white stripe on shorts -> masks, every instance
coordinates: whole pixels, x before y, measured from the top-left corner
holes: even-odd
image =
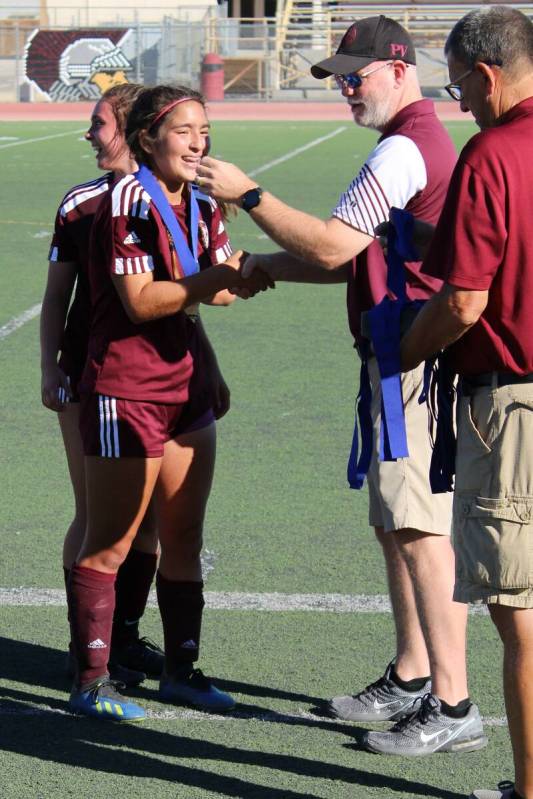
[[[98,399],[99,405],[100,438],[101,452],[101,457],[120,457],[120,453],[118,429],[118,422],[116,404],[116,398],[99,395]]]
[[[113,442],[115,454],[115,457],[120,457],[120,452],[118,432],[118,422],[116,402],[116,398],[110,398],[111,410],[111,415],[113,427]]]

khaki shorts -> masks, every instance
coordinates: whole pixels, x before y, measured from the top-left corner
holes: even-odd
[[[408,528],[437,535],[449,535],[451,531],[453,493],[432,494],[430,485],[429,475],[432,450],[428,424],[428,409],[426,403],[418,403],[423,386],[423,366],[402,375],[402,391],[404,404],[408,446],[410,457],[391,462],[379,462],[379,451],[381,415],[381,383],[376,359],[369,359],[369,373],[372,390],[373,451],[368,476],[369,498],[369,522],[371,526],[382,527],[387,532]]]
[[[463,602],[492,603],[533,609],[533,384],[515,384],[495,389],[489,387],[476,389],[474,396],[461,398],[459,408],[453,536],[456,559],[456,581],[454,600]]]

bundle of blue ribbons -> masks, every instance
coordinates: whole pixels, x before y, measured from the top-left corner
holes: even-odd
[[[421,260],[413,242],[414,217],[404,209],[392,208],[390,212],[387,240],[387,296],[366,314],[371,339],[362,341],[359,347],[361,358],[360,385],[356,405],[356,418],[347,474],[349,484],[352,489],[361,489],[370,465],[374,443],[371,410],[371,390],[368,367],[368,360],[372,355],[376,356],[381,382],[381,415],[379,457],[380,461],[392,461],[409,456],[401,382],[400,347],[402,313],[417,313],[424,301],[408,299],[406,288],[405,263]],[[434,494],[453,490],[455,451],[455,437],[453,421],[454,397],[454,376],[447,365],[446,353],[439,353],[425,363],[423,389],[418,401],[428,404],[428,425],[434,419],[433,449],[430,472],[430,483]],[[359,452],[359,437],[362,443]]]

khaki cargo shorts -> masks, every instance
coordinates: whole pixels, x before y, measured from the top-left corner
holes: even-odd
[[[533,384],[516,384],[494,389],[486,387],[476,389],[473,396],[460,398],[459,407],[453,535],[456,558],[456,581],[454,600],[464,602],[493,603],[524,608],[533,608]]]
[[[428,409],[426,404],[418,402],[423,386],[423,365],[402,375],[402,390],[405,413],[408,446],[410,457],[391,462],[379,462],[379,451],[381,415],[381,385],[376,358],[370,358],[368,366],[372,392],[371,410],[373,426],[373,453],[367,478],[369,490],[369,522],[371,526],[382,527],[387,532],[409,528],[437,535],[449,535],[451,531],[453,493],[433,494],[430,487],[429,476],[432,449],[428,426]]]

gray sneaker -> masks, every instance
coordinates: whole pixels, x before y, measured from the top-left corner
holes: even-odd
[[[388,732],[367,732],[363,743],[369,751],[384,754],[411,756],[423,756],[439,752],[468,752],[483,748],[488,742],[483,733],[483,727],[478,708],[473,703],[464,718],[454,719],[442,713],[439,698],[428,693],[421,701],[418,708],[408,717],[398,722]]]
[[[498,789],[496,790],[480,789],[476,790],[470,795],[469,799],[509,799],[512,795],[514,787],[514,783],[507,781],[503,781],[498,784]]]
[[[383,676],[356,695],[335,697],[328,702],[327,710],[330,715],[337,718],[351,721],[374,722],[393,720],[398,720],[412,713],[414,704],[431,690],[431,683],[429,679],[419,692],[407,692],[395,684],[390,677],[394,660],[388,666]]]

